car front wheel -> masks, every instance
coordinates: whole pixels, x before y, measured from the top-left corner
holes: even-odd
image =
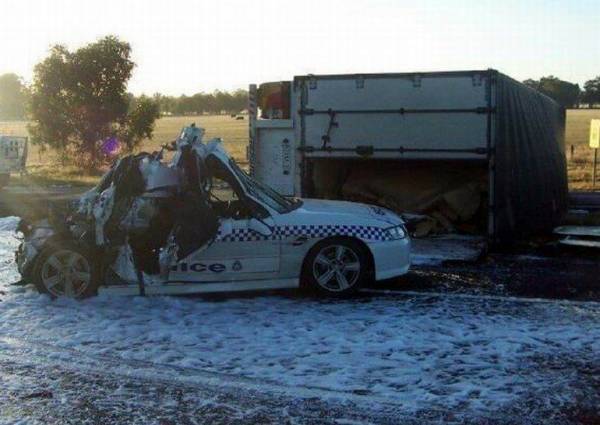
[[[34,282],[39,292],[48,294],[53,298],[62,296],[80,299],[95,295],[100,281],[96,266],[91,260],[91,256],[82,248],[67,242],[59,242],[52,244],[44,249],[36,262],[34,273]]]
[[[369,275],[368,264],[369,266],[368,256],[363,246],[353,240],[340,238],[328,240],[320,243],[311,250],[307,259],[305,271],[305,277],[313,290],[323,293],[333,295],[342,295],[355,292],[364,285]]]

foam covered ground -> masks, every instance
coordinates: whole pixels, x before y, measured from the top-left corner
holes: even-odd
[[[460,298],[445,296],[375,294],[342,301],[308,299],[291,296],[228,297],[224,300],[185,298],[98,297],[80,302],[65,299],[53,300],[36,292],[31,286],[17,287],[8,285],[19,278],[13,259],[15,218],[1,218],[0,226],[0,342],[25,341],[53,348],[77,364],[79,354],[98,357],[100,371],[103,357],[131,362],[142,361],[159,371],[172,366],[243,379],[265,384],[265,391],[275,387],[289,395],[303,397],[312,393],[338,400],[356,398],[376,409],[378,404],[394,405],[405,415],[430,410],[453,412],[462,417],[498,417],[504,412],[530,412],[534,405],[541,415],[548,410],[555,413],[568,408],[597,382],[580,371],[597,367],[600,356],[600,304],[553,301],[533,302],[510,299]]]

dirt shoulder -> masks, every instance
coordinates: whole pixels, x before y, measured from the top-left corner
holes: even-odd
[[[33,218],[42,218],[47,216],[49,206],[55,203],[61,203],[76,199],[83,193],[91,188],[91,185],[53,185],[47,186],[11,184],[0,190],[0,216],[15,216]]]

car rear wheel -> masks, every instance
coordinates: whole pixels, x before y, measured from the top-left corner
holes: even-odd
[[[39,292],[49,294],[52,298],[63,297],[82,299],[96,294],[100,280],[97,268],[91,260],[91,256],[83,249],[71,243],[58,242],[44,249],[36,263],[34,274],[34,282]]]
[[[368,255],[362,245],[352,239],[330,239],[319,244],[310,252],[306,263],[305,276],[312,289],[324,294],[341,295],[352,293],[358,290],[366,281],[369,275],[368,264]]]

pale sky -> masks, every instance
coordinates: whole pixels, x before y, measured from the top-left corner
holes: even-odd
[[[308,0],[297,1],[275,0],[160,0],[99,0],[1,0],[0,5],[0,73],[15,72],[30,82],[34,65],[46,56],[50,45],[60,43],[75,48],[107,34],[114,34],[131,43],[136,66],[129,88],[135,94],[160,92],[175,95],[222,89],[246,88],[248,84],[291,79],[294,75],[336,73],[399,72],[495,68],[520,80],[552,74],[579,84],[600,74],[600,0],[566,0],[562,1],[494,0],[447,1],[437,0],[372,0],[368,1]]]

